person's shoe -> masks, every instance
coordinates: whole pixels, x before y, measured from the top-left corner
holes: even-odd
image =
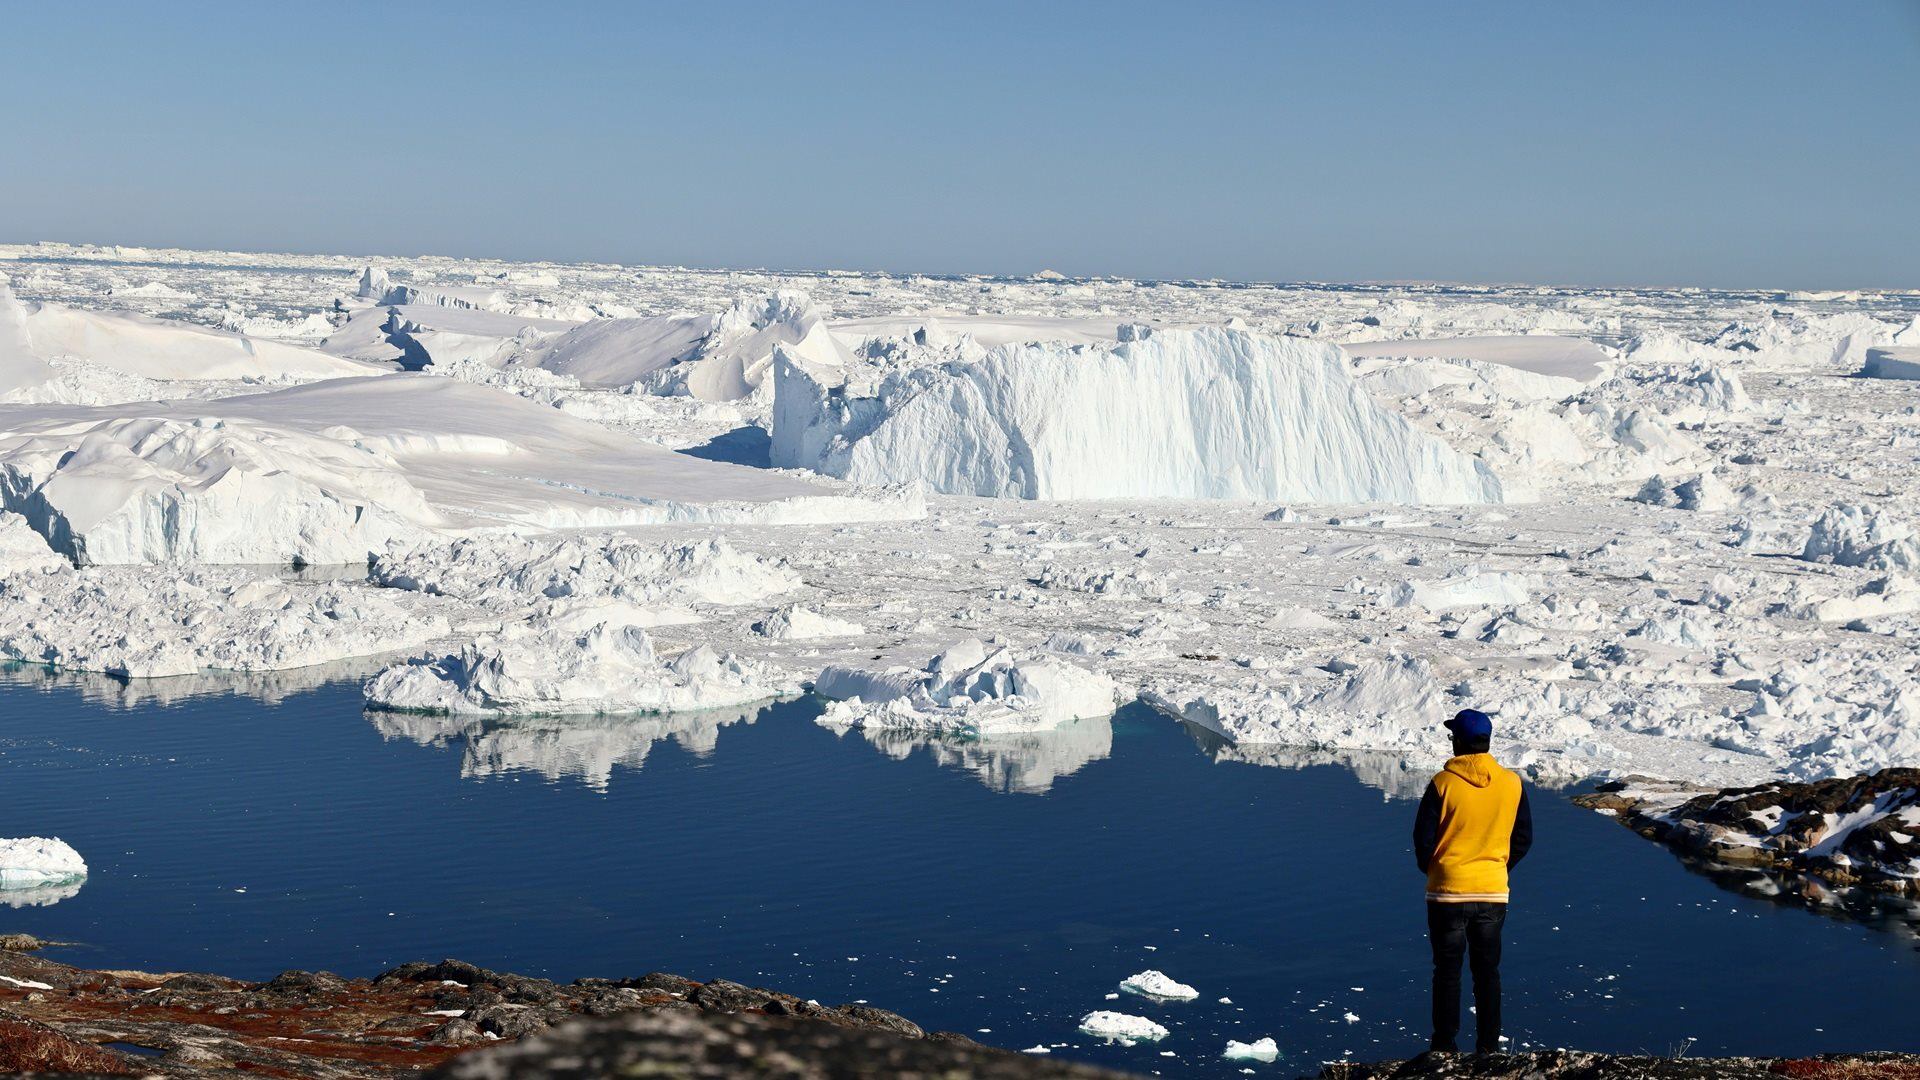
[[[1416,1069],[1424,1071],[1441,1069],[1460,1056],[1458,1050],[1451,1046],[1429,1048],[1413,1059],[1412,1064]]]
[[[1500,1048],[1488,1049],[1477,1049],[1472,1056],[1472,1063],[1476,1071],[1496,1071],[1503,1070],[1510,1062],[1510,1058],[1506,1051]]]

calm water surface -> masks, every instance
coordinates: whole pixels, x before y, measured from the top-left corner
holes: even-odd
[[[1418,792],[1419,779],[1364,761],[1358,770],[1275,757],[1266,765],[1237,761],[1142,707],[1021,743],[967,746],[838,734],[815,724],[810,700],[700,717],[465,727],[430,718],[363,714],[356,682],[253,685],[252,696],[16,672],[0,689],[0,835],[61,835],[90,861],[92,878],[63,900],[0,910],[0,929],[85,943],[55,955],[88,966],[207,970],[260,979],[294,967],[368,976],[402,961],[446,957],[565,980],[660,970],[753,982],[836,1003],[860,998],[984,1040],[1172,1075],[1235,1075],[1243,1065],[1217,1059],[1226,1040],[1275,1036],[1286,1056],[1261,1072],[1294,1077],[1324,1058],[1405,1055],[1421,1048],[1426,968],[1421,882],[1407,851],[1413,804],[1381,788]],[[1860,1048],[1919,1049],[1920,954],[1909,937],[1730,892],[1616,824],[1544,793],[1536,795],[1537,853],[1518,871],[1505,968],[1513,1037],[1524,1043],[1666,1053],[1692,1040],[1692,1052],[1800,1053]],[[1107,1047],[1074,1032],[1079,1016],[1102,1007],[1150,1015],[1174,1031],[1159,1045]],[[1106,1000],[1123,977],[1156,967],[1202,991],[1194,1004]]]

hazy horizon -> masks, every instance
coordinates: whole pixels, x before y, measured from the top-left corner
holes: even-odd
[[[743,0],[694,8],[590,2],[538,13],[494,2],[315,11],[211,1],[161,9],[123,2],[13,9],[0,67],[21,164],[0,174],[0,236],[204,250],[437,253],[453,257],[723,268],[782,267],[1011,276],[1051,269],[1076,277],[1811,290],[1920,289],[1920,119],[1920,3],[1876,0],[1829,11],[1779,3],[1621,4],[1590,10],[1499,2],[1444,9],[1408,4],[1332,9],[1231,2],[1173,9],[1143,3],[933,6],[846,2],[806,8]]]
[[[634,262],[598,259],[568,260],[535,256],[513,257],[481,253],[461,254],[433,251],[411,253],[240,248],[181,247],[176,245],[48,238],[21,240],[0,237],[0,246],[28,247],[46,244],[82,248],[118,248],[139,250],[340,259],[378,267],[384,259],[400,263],[432,258],[485,263],[569,266],[601,265],[650,270],[683,270],[701,273],[757,273],[777,275],[817,275],[850,274],[898,277],[1031,279],[1055,268],[1045,266],[1026,273],[958,270],[942,271],[890,267],[750,265]],[[1480,289],[1523,288],[1654,291],[1683,290],[1732,293],[1771,292],[1920,294],[1920,288],[1862,286],[1846,288],[1770,285],[1705,285],[1689,282],[1608,282],[1576,283],[1529,280],[1476,280],[1429,278],[1276,278],[1186,277],[1164,278],[1097,273],[1093,274],[1062,274],[1063,280],[1078,281],[1112,280],[1148,283],[1217,282],[1233,285],[1270,286],[1316,285],[1392,288],[1430,286]],[[403,266],[387,266],[388,271],[407,269]]]

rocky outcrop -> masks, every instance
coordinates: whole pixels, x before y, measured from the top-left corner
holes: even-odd
[[[1920,1080],[1920,1055],[1902,1054],[1831,1055],[1799,1059],[1650,1057],[1623,1056],[1564,1050],[1481,1057],[1456,1055],[1426,1056],[1406,1061],[1328,1064],[1320,1073],[1320,1080],[1628,1080]]]
[[[704,982],[658,973],[627,979],[583,979],[569,984],[493,971],[455,960],[401,965],[372,979],[348,979],[325,972],[289,971],[263,983],[207,975],[84,970],[10,948],[0,950],[0,1072],[51,1072],[199,1077],[235,1070],[323,1080],[387,1077],[443,1068],[446,1076],[606,1075],[616,1068],[643,1071],[657,1064],[678,1076],[971,1075],[985,1077],[1094,1077],[1118,1075],[984,1047],[959,1034],[927,1033],[905,1017],[863,1004],[833,1006],[723,980]],[[21,936],[10,942],[25,950],[44,944]]]
[[[895,1020],[917,1033],[919,1029],[895,1016],[878,1027],[812,1021],[766,1013],[703,1013],[687,1008],[634,1013],[606,1019],[578,1021],[511,1045],[462,1055],[432,1075],[443,1080],[584,1080],[612,1076],[669,1076],[686,1080],[737,1078],[781,1078],[785,1080],[828,1080],[841,1077],[936,1078],[969,1077],[978,1080],[1083,1080],[1122,1079],[1122,1073],[980,1046],[962,1036],[909,1034],[892,1026]]]
[[[1595,792],[1575,797],[1575,803],[1613,815],[1633,829],[1686,853],[1720,863],[1804,873],[1840,887],[1864,887],[1920,899],[1920,768],[1892,768],[1869,775],[1804,783],[1780,781],[1753,787],[1704,792],[1637,776],[1601,785]]]

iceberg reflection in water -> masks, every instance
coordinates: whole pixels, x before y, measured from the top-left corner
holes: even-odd
[[[872,727],[853,728],[837,725],[821,724],[843,737],[855,731],[886,756],[904,762],[923,749],[939,766],[971,772],[990,789],[1003,793],[1046,794],[1057,780],[1073,775],[1085,766],[1110,757],[1113,747],[1113,725],[1110,717],[1077,719],[1044,731],[974,737],[960,737],[907,729]]]
[[[16,909],[28,907],[41,907],[50,906],[77,895],[86,883],[85,876],[62,881],[28,887],[0,888],[0,906]]]
[[[1295,770],[1321,766],[1336,766],[1346,769],[1365,786],[1379,790],[1389,799],[1419,800],[1435,770],[1429,762],[1411,760],[1403,755],[1383,751],[1353,750],[1258,744],[1233,744],[1207,728],[1182,722],[1181,726],[1201,751],[1216,763],[1234,763]]]
[[[1062,1044],[1059,1055],[1172,1076],[1237,1076],[1218,1048],[1270,1035],[1289,1061],[1328,1060],[1365,1046],[1402,1047],[1425,1003],[1428,964],[1418,879],[1406,854],[1411,805],[1381,798],[1423,778],[1389,758],[1276,748],[1232,750],[1191,736],[1142,704],[1046,733],[952,743],[917,732],[854,736],[820,727],[821,702],[803,698],[720,714],[452,722],[416,714],[365,714],[357,680],[322,687],[274,706],[217,693],[180,707],[113,708],[89,699],[111,680],[48,678],[0,689],[0,817],[14,833],[59,836],[87,855],[91,876],[78,894],[36,890],[22,909],[0,907],[12,930],[86,945],[89,966],[219,971],[262,980],[290,967],[365,976],[419,956],[451,956],[560,979],[673,969],[793,987],[821,1000],[899,1003],[940,1029],[980,1030],[1002,1045]],[[1513,915],[1515,1040],[1627,1050],[1695,1038],[1710,1052],[1789,1052],[1885,1043],[1920,992],[1911,940],[1722,890],[1613,821],[1546,796],[1534,806],[1542,838]],[[1196,1002],[1140,1006],[1171,1032],[1156,1048],[1099,1045],[1076,1028],[1127,975],[1153,969],[1201,990]],[[1301,888],[1302,869],[1332,865],[1328,888]],[[1875,986],[1876,994],[1805,995],[1808,986]]]
[[[393,663],[391,655],[350,659],[290,669],[250,672],[215,671],[155,678],[128,678],[106,673],[57,668],[17,662],[0,663],[0,686],[77,691],[85,702],[116,710],[176,707],[198,699],[230,696],[244,697],[268,705],[279,705],[292,697],[335,683],[365,679]]]
[[[551,782],[572,778],[597,791],[607,791],[616,767],[639,770],[656,743],[669,739],[694,756],[707,756],[716,748],[720,729],[737,723],[751,723],[772,706],[770,701],[732,708],[682,713],[621,716],[525,716],[499,719],[371,710],[364,715],[384,738],[406,740],[423,746],[446,748],[458,744],[462,752],[460,776],[480,780],[520,772],[534,773]]]

